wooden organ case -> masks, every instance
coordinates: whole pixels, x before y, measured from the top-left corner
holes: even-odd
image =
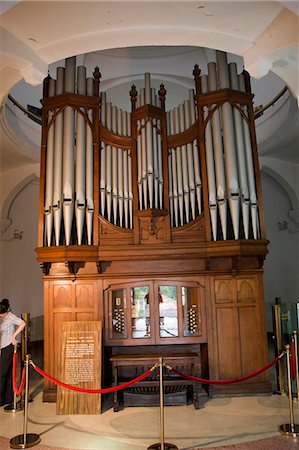
[[[67,58],[65,68],[57,68],[57,80],[47,77],[44,84],[39,223],[37,257],[44,272],[45,330],[45,371],[56,377],[60,322],[101,320],[104,326],[104,385],[112,384],[111,361],[130,360],[139,355],[179,355],[178,367],[190,373],[190,367],[185,365],[182,356],[194,355],[193,374],[214,379],[228,379],[243,376],[263,366],[268,360],[263,293],[263,261],[267,252],[261,193],[261,188],[249,75],[245,72],[237,74],[236,63],[227,64],[226,53],[217,52],[217,61],[208,64],[207,75],[202,75],[197,65],[193,71],[195,88],[184,102],[172,110],[165,112],[166,90],[163,84],[157,92],[151,87],[150,74],[145,74],[144,87],[138,92],[133,84],[130,92],[131,112],[124,111],[111,104],[100,89],[100,71],[96,68],[92,78],[87,78],[85,66],[76,67],[76,58]],[[269,393],[272,389],[266,373],[245,382],[209,388],[209,395]],[[56,389],[54,384],[45,380],[44,401],[56,401]],[[123,374],[133,378],[136,373],[127,365]]]

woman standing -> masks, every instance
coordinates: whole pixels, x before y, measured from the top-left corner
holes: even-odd
[[[12,368],[13,364],[13,357],[14,347],[17,343],[16,338],[19,333],[25,328],[26,322],[11,313],[10,305],[8,299],[3,299],[0,303],[0,332],[1,354],[1,362],[0,369],[1,373],[0,386],[0,406],[2,406],[13,402]]]

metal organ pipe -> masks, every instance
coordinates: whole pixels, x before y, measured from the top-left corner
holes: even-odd
[[[230,103],[226,102],[221,107],[223,130],[223,138],[225,157],[225,168],[228,190],[228,197],[235,240],[239,238],[239,198],[240,194],[239,190],[238,173],[236,154],[236,149],[234,129],[234,125],[232,107]],[[216,53],[219,81],[219,89],[230,88],[230,84],[226,53],[218,51]]]
[[[87,237],[87,241],[88,245],[92,245],[93,213],[94,215],[94,200],[93,187],[94,189],[93,180],[94,175],[93,172],[93,136],[91,128],[88,125],[86,128],[86,221]],[[87,96],[93,96],[93,78],[87,78]],[[88,116],[90,121],[92,124],[92,111],[88,110]]]
[[[56,246],[60,246],[60,238],[62,218],[62,182],[63,138],[63,129],[64,117],[62,112],[56,116],[55,125],[54,154],[54,173],[53,196],[53,208],[54,224],[55,242]],[[64,83],[65,69],[62,67],[58,67],[56,77],[56,95],[62,95],[64,91]]]
[[[242,116],[240,112],[235,108],[233,108],[233,113],[235,134],[237,149],[238,172],[239,176],[240,184],[241,204],[242,212],[243,224],[245,239],[249,239],[249,202],[250,204],[248,185],[246,162],[244,139],[243,127],[242,122]],[[232,89],[239,91],[239,84],[237,72],[237,68],[236,63],[229,63],[230,84]]]
[[[250,202],[251,218],[254,239],[258,239],[259,231],[258,210],[257,212],[258,204],[256,193],[255,178],[253,160],[251,141],[249,126],[245,119],[242,117],[243,131],[244,135],[245,149],[247,168],[249,191]],[[244,76],[242,73],[239,77],[239,81],[240,91],[246,92]],[[245,105],[243,109],[248,118],[248,111]]]
[[[125,228],[129,228],[129,200],[128,179],[128,150],[124,150],[122,153],[123,161],[123,190],[124,206],[124,210]],[[122,120],[123,132],[124,136],[128,136],[128,132],[127,128],[128,120],[127,115],[128,115],[126,111],[122,111]]]
[[[142,165],[141,163],[142,169],[142,179],[143,201],[143,209],[147,209],[148,207],[148,194],[147,171],[147,157],[146,134],[146,126],[145,119],[141,119],[141,157]],[[143,106],[145,105],[145,89],[141,89],[141,96],[140,105]]]
[[[181,147],[176,147],[177,172],[178,190],[179,210],[180,224],[183,225],[184,223],[184,206],[183,187],[182,160]],[[179,134],[179,108],[175,106],[174,111],[174,122],[175,134]]]
[[[101,209],[101,213],[104,218],[105,213],[105,209],[106,189],[106,145],[103,143],[101,143],[101,147],[100,152],[101,152],[100,163],[101,164],[100,169],[100,193]],[[101,123],[106,126],[106,93],[102,91],[101,96]]]
[[[113,223],[115,224],[117,223],[118,203],[118,175],[117,170],[118,152],[117,148],[113,146],[112,149],[112,191],[113,213]],[[112,106],[112,132],[116,134],[117,132],[117,110],[116,106]]]
[[[214,148],[214,155],[216,179],[216,184],[217,188],[216,192],[220,218],[223,239],[226,240],[227,236],[227,216],[226,193],[225,182],[224,159],[221,130],[220,113],[219,109],[216,109],[212,115],[211,119],[212,127],[212,132]],[[216,64],[212,62],[208,64],[208,82],[209,92],[216,91],[217,87]]]
[[[76,162],[75,166],[76,170],[75,185],[76,198],[75,207],[75,212],[77,232],[77,239],[78,245],[82,245],[82,239],[85,214],[85,200],[86,196],[85,183],[86,151],[86,124],[83,116],[79,113],[77,113],[76,120]],[[81,95],[86,95],[86,68],[80,65],[77,69],[77,93]]]
[[[46,174],[45,197],[44,209],[45,219],[45,229],[46,245],[51,246],[52,237],[53,221],[53,203],[52,205],[53,197],[54,175],[54,151],[55,129],[55,125],[56,124],[52,123],[48,130],[47,142],[46,165]],[[56,81],[50,77],[49,82],[49,97],[55,96]],[[48,124],[49,124],[54,114],[53,110],[48,112]]]
[[[188,171],[188,182],[190,199],[191,209],[192,220],[194,220],[196,216],[196,212],[195,191],[195,179],[194,166],[193,151],[193,147],[192,143],[188,143],[186,146],[187,157]],[[185,126],[187,130],[191,126],[190,115],[190,104],[189,100],[184,100],[184,110]]]
[[[112,201],[112,149],[110,145],[106,145],[106,178],[107,176],[106,183],[106,191],[107,211],[107,215],[108,221],[111,221]],[[111,131],[112,117],[112,106],[110,102],[106,102],[106,123],[107,129]]]
[[[212,132],[211,119],[207,123],[205,130],[205,140],[206,156],[207,172],[209,196],[209,207],[211,220],[213,240],[216,241],[217,239],[217,209],[216,190],[215,169],[214,165],[213,144]],[[208,93],[208,78],[206,74],[201,77],[201,90],[203,94]],[[203,108],[204,120],[206,120],[210,109],[206,106]]]
[[[181,148],[182,166],[183,184],[184,200],[185,212],[186,222],[189,223],[190,219],[189,220],[190,215],[189,200],[189,181],[188,176],[187,153],[187,148],[184,144]],[[185,105],[181,104],[179,106],[179,124],[178,128],[180,133],[184,131],[185,129],[184,106]]]
[[[172,171],[172,178],[173,192],[174,212],[174,216],[175,226],[178,227],[179,225],[179,206],[178,191],[177,170],[177,166],[176,151],[175,149],[171,149]],[[174,110],[170,110],[170,134],[175,134],[174,115]]]
[[[70,245],[72,224],[74,208],[74,148],[75,144],[74,140],[75,134],[75,113],[72,107],[67,106],[64,111],[63,145],[63,216],[64,220],[65,242],[67,246]],[[75,89],[75,76],[76,58],[74,57],[66,59],[65,76],[65,92],[69,92],[74,93]]]
[[[192,144],[193,150],[194,171],[195,177],[196,194],[198,210],[198,211],[200,215],[202,211],[201,204],[201,191],[202,185],[200,171],[200,163],[198,146],[197,145],[195,140]],[[194,122],[195,124],[196,116],[194,98],[194,90],[190,88],[189,93],[190,115],[190,124],[191,126]]]
[[[128,178],[129,198],[129,227],[133,229],[133,193],[132,174],[132,161],[130,153],[130,151],[128,151]],[[131,114],[127,112],[127,135],[131,137]]]
[[[123,185],[124,181],[123,176],[123,150],[119,148],[117,149],[118,157],[117,163],[118,183],[118,203],[119,219],[119,223],[122,228],[123,222],[124,199],[124,192]],[[117,113],[117,128],[118,134],[122,135],[123,131],[122,118],[122,110],[118,108]]]

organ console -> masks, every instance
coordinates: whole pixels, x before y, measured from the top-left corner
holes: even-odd
[[[37,257],[44,272],[45,300],[45,369],[55,377],[60,322],[72,320],[101,320],[104,325],[104,356],[108,368],[104,375],[105,384],[109,384],[109,354],[113,358],[119,353],[165,353],[196,352],[201,362],[199,375],[221,378],[238,377],[262,366],[268,360],[266,339],[262,276],[262,266],[267,250],[261,193],[261,187],[249,76],[245,71],[238,75],[236,63],[227,64],[226,53],[216,51],[216,62],[210,62],[204,75],[196,65],[193,71],[195,88],[190,90],[188,98],[171,110],[166,110],[167,88],[162,83],[158,92],[152,87],[149,73],[144,74],[144,86],[138,92],[134,84],[130,92],[131,111],[125,111],[112,104],[105,92],[100,92],[100,73],[97,67],[92,77],[87,77],[85,66],[76,67],[76,57],[66,59],[64,68],[58,67],[56,80],[47,77],[44,83],[39,223]],[[271,388],[266,373],[251,381],[209,389],[209,394],[270,392]],[[56,401],[55,385],[45,381],[44,400]],[[142,287],[146,289],[147,303],[134,296]]]

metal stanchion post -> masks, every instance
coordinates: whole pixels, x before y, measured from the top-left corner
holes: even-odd
[[[288,387],[289,397],[288,395],[289,401],[289,402],[290,423],[281,425],[279,428],[279,430],[282,434],[296,438],[299,436],[299,425],[294,423],[293,399],[292,392],[291,374],[290,365],[290,345],[286,345],[287,367]]]
[[[153,444],[148,447],[148,450],[156,449],[159,450],[165,450],[174,449],[178,450],[178,446],[177,448],[174,444],[166,443],[164,441],[164,400],[163,379],[163,359],[159,357],[159,376],[160,386],[159,384],[160,390],[160,439],[160,443]]]
[[[275,356],[279,356],[282,352],[283,346],[282,332],[281,319],[281,304],[277,304],[272,306],[272,314],[274,325],[274,331],[276,342],[276,352]],[[278,388],[278,393],[285,394],[285,366],[282,360],[280,360],[277,365],[278,369],[278,383],[277,390]]]
[[[17,402],[17,397],[15,391],[14,393],[14,398],[13,403],[9,404],[4,407],[4,411],[7,412],[17,412],[23,410],[23,408],[21,402]],[[14,349],[15,354],[17,351],[17,344],[15,344]]]
[[[21,353],[22,367],[24,366],[25,362],[26,355],[29,354],[28,345],[30,333],[30,313],[24,312],[21,314],[21,318],[26,322],[26,326],[22,332],[21,335]],[[25,395],[23,391],[21,398],[21,402],[24,406],[25,399]]]
[[[25,367],[26,371],[25,395],[24,415],[23,426],[23,434],[13,437],[10,441],[10,447],[15,449],[32,447],[40,442],[40,436],[36,434],[27,434],[28,418],[28,405],[29,383],[29,365],[30,355],[26,355]]]
[[[299,376],[298,357],[298,334],[297,330],[294,330],[293,333],[294,340],[295,354],[295,360],[296,378],[296,382],[295,380],[296,388],[296,396],[294,396],[294,401],[298,402],[299,400]]]

